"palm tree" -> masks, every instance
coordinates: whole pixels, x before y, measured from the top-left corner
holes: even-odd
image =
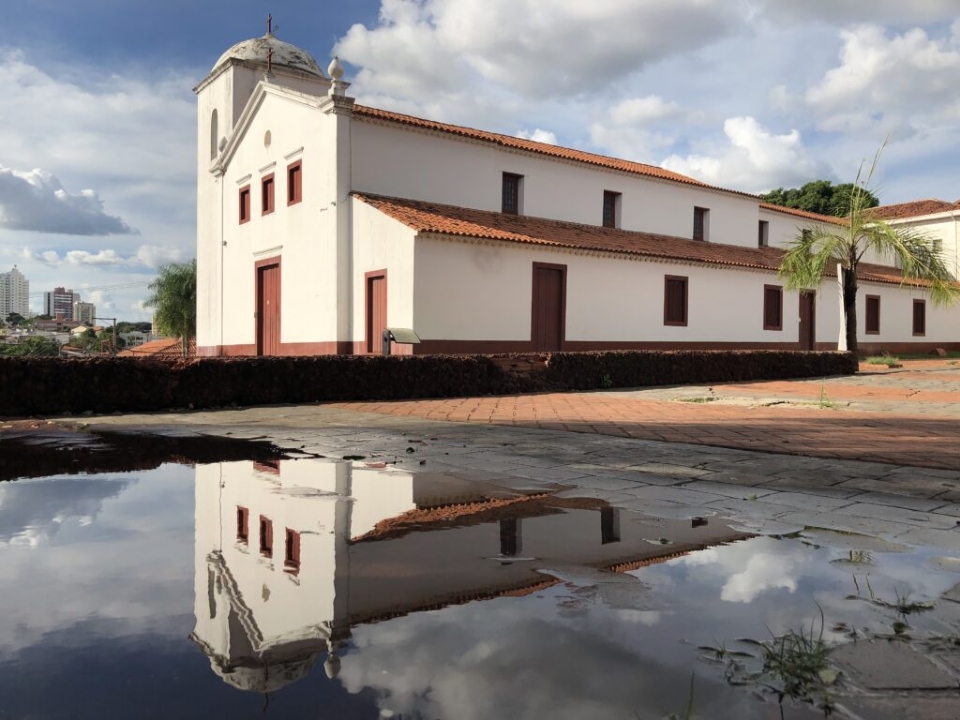
[[[186,263],[174,263],[161,267],[156,278],[148,286],[152,293],[143,306],[155,308],[154,322],[158,329],[165,334],[180,337],[182,344],[182,356],[187,357],[189,350],[189,339],[195,336],[196,329],[197,293],[197,276],[196,259]]]
[[[881,220],[871,218],[869,211],[872,194],[867,190],[886,142],[877,152],[865,178],[861,182],[862,166],[850,194],[850,212],[840,225],[818,225],[802,232],[789,244],[778,271],[788,290],[806,290],[819,288],[826,272],[838,265],[841,276],[847,350],[857,352],[857,321],[856,306],[858,266],[867,250],[882,261],[894,260],[901,270],[904,283],[916,284],[928,290],[933,305],[946,305],[960,298],[960,287],[953,280],[942,258],[928,237],[909,227],[891,225]]]

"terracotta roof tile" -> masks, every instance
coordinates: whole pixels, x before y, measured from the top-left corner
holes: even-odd
[[[867,210],[868,217],[875,219],[888,220],[903,219],[928,215],[960,209],[960,201],[953,203],[937,199],[927,199],[878,207]]]
[[[358,193],[354,193],[354,197],[418,232],[450,236],[504,241],[548,247],[611,253],[676,261],[682,263],[702,263],[720,266],[747,268],[777,272],[784,252],[781,248],[739,246],[699,241],[671,236],[594,226],[520,215],[512,215],[421,201]],[[902,277],[897,268],[861,263],[859,277],[864,280],[900,284]]]
[[[138,346],[119,352],[118,357],[148,357],[164,359],[178,359],[182,357],[182,346],[179,338],[164,338],[146,342]],[[190,356],[196,356],[196,345],[195,340],[191,338],[188,349]]]
[[[361,105],[354,105],[354,118],[391,122],[429,130],[453,134],[463,137],[495,144],[508,148],[527,151],[539,154],[654,178],[671,181],[753,198],[756,195],[709,185],[694,178],[656,166],[607,156],[487,131],[429,120]]]
[[[816,221],[840,225],[849,225],[848,221],[843,218],[819,214],[798,209],[781,206],[769,203],[761,202],[760,207],[765,210],[778,212]]]

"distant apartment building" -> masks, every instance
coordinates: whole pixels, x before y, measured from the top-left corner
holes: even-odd
[[[73,321],[86,325],[93,325],[96,315],[96,308],[93,303],[78,301],[73,302],[72,311],[72,317]]]
[[[17,313],[25,317],[29,316],[29,280],[14,266],[10,272],[0,273],[0,320],[5,320],[10,313]]]
[[[57,287],[51,292],[44,292],[44,314],[56,319],[57,318],[70,321],[74,320],[74,303],[80,302],[80,295],[72,290],[61,287]]]

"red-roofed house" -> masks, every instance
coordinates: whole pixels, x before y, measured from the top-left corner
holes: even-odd
[[[840,331],[836,283],[828,280],[818,294],[786,292],[777,272],[783,247],[804,229],[818,223],[844,224],[842,220],[768,205],[751,195],[713,186],[659,167],[358,105],[347,94],[338,60],[324,72],[309,54],[268,34],[228,49],[198,87],[198,352],[203,355],[379,353],[384,328],[412,329],[422,342],[394,347],[394,352],[484,352],[626,348],[834,348]],[[874,264],[863,267],[858,301],[862,350],[955,347],[955,312],[929,306],[923,286],[901,286],[897,269]]]
[[[960,277],[960,208],[960,202],[951,202],[935,199],[922,200],[874,208],[870,212],[872,217],[884,220],[890,224],[907,226],[933,239],[934,249],[939,249],[948,267],[955,277]]]

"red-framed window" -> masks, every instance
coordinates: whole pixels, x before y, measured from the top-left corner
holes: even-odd
[[[688,277],[666,275],[665,279],[664,298],[664,325],[673,326],[686,326],[688,322]]]
[[[621,197],[621,193],[612,191],[604,191],[603,198],[603,203],[602,226],[610,228],[616,228],[620,226],[618,222]]]
[[[502,178],[502,213],[516,215],[520,213],[520,197],[521,187],[523,176],[504,172]]]
[[[866,295],[865,320],[865,334],[880,334],[880,297],[873,295]]]
[[[709,209],[701,207],[694,207],[693,240],[706,241],[708,234],[708,219]]]
[[[260,515],[259,522],[260,526],[259,539],[259,545],[260,553],[265,557],[272,558],[273,550],[273,525],[271,520],[264,515]]]
[[[270,173],[261,179],[261,200],[262,214],[265,215],[274,212],[275,206],[275,187],[274,174]]]
[[[758,226],[758,247],[767,247],[769,244],[769,221],[760,220]]]
[[[782,312],[783,308],[782,297],[782,286],[770,285],[764,285],[763,324],[763,329],[778,331],[782,330]]]
[[[301,202],[302,198],[302,161],[299,160],[287,166],[287,202],[288,206]]]
[[[925,336],[925,300],[921,299],[913,299],[912,330],[914,336]]]
[[[251,218],[251,189],[249,185],[247,185],[239,189],[239,223],[242,224],[248,222]]]
[[[300,533],[289,528],[285,528],[285,535],[284,564],[286,570],[294,571],[298,571],[300,567],[300,558],[301,538]]]
[[[247,544],[249,537],[249,510],[246,508],[241,506],[237,506],[236,511],[237,533],[237,541]]]

